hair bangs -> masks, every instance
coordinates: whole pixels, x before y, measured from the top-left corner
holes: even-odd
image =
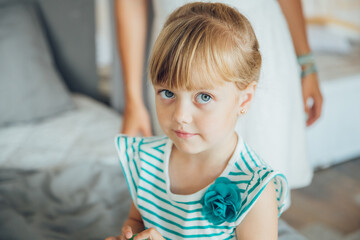
[[[253,81],[257,81],[259,74],[261,63],[261,56],[258,50],[258,43],[250,25],[246,18],[232,9],[228,8],[221,4],[206,4],[213,10],[206,10],[194,3],[180,8],[169,17],[158,37],[153,47],[149,65],[151,82],[155,85],[160,85],[167,88],[192,90],[201,89],[211,89],[226,82],[234,82],[239,89],[243,90]],[[216,12],[213,8],[219,8]]]
[[[210,26],[206,19],[200,19],[198,17],[192,21],[188,21],[187,24],[182,24],[175,21],[166,26],[171,29],[175,29],[170,25],[177,25],[177,36],[168,33],[167,39],[163,39],[162,43],[168,43],[161,46],[153,46],[159,48],[159,53],[158,60],[152,60],[150,68],[151,69],[150,76],[153,84],[170,88],[191,90],[202,89],[211,89],[221,84],[225,81],[234,81],[233,77],[234,61],[232,51],[229,47],[229,42],[228,37],[224,37],[224,33]],[[166,37],[160,35],[159,38]],[[197,26],[191,27],[187,25]],[[220,47],[222,45],[225,47]]]

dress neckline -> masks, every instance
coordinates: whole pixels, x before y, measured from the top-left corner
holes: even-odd
[[[172,150],[173,143],[169,137],[165,145],[164,165],[164,170],[166,186],[166,193],[171,201],[174,201],[180,203],[184,203],[195,202],[200,201],[202,197],[206,191],[215,181],[215,179],[205,187],[201,189],[194,193],[188,194],[176,194],[171,192],[170,185],[171,187],[169,172],[169,161]],[[233,166],[243,147],[243,139],[239,135],[239,134],[235,132],[237,135],[237,143],[234,151],[225,168],[219,177],[227,177]]]

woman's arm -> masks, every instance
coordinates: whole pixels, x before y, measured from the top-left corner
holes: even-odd
[[[306,24],[302,8],[301,0],[278,0],[279,3],[287,22],[292,38],[295,49],[297,55],[301,55],[309,53],[311,51],[308,43],[306,29]]]
[[[115,0],[115,9],[117,36],[117,41],[119,53],[121,59],[125,89],[125,99],[124,120],[121,132],[134,136],[140,133],[145,136],[151,136],[151,124],[149,114],[145,106],[142,91],[142,86],[143,68],[146,45],[147,19],[148,0]]]
[[[310,53],[311,51],[307,38],[305,18],[304,17],[302,7],[301,0],[278,0],[278,1],[286,19],[292,38],[296,53],[298,56]],[[308,115],[307,126],[309,126],[315,122],[319,118],[321,114],[322,104],[323,101],[319,86],[317,75],[316,73],[312,73],[303,77],[302,82],[302,91],[305,111]],[[313,103],[312,106],[308,106],[307,103],[308,99],[312,99]]]
[[[274,240],[278,239],[278,211],[276,199],[275,189],[273,184],[271,181],[266,187],[253,207],[239,226],[236,227],[236,233],[237,239],[241,239],[262,240],[264,239],[269,240]]]

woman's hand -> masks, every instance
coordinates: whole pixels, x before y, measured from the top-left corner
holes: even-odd
[[[306,26],[306,22],[304,16],[302,8],[302,4],[301,0],[294,0],[290,1],[286,0],[278,0],[278,1],[286,19],[292,38],[296,53],[297,56],[299,56],[310,53],[311,51],[307,38]],[[306,124],[308,126],[312,125],[321,115],[322,103],[322,96],[319,88],[318,79],[316,73],[312,73],[302,78],[302,91],[305,110],[308,116]],[[313,99],[313,104],[309,107],[307,104],[308,99]]]
[[[306,125],[309,126],[313,124],[321,115],[323,99],[322,95],[320,91],[317,75],[316,73],[312,73],[302,78],[302,92],[304,104],[304,109],[308,116],[307,118]],[[308,106],[308,103],[307,105],[309,99],[312,99],[312,105]]]
[[[151,123],[150,116],[148,111],[144,105],[145,104],[137,104],[139,105],[127,106],[126,105],[123,115],[123,123],[122,127],[121,132],[130,136],[136,136],[139,134],[146,137],[152,136]]]

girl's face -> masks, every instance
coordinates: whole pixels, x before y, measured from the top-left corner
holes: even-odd
[[[184,153],[191,154],[195,154],[211,150],[215,150],[227,143],[232,144],[228,141],[233,141],[234,130],[240,111],[244,107],[241,106],[242,92],[238,89],[234,83],[226,82],[224,84],[211,89],[195,90],[191,91],[185,90],[164,88],[158,85],[154,86],[156,96],[155,98],[157,114],[160,125],[165,134],[172,140],[178,150]]]

